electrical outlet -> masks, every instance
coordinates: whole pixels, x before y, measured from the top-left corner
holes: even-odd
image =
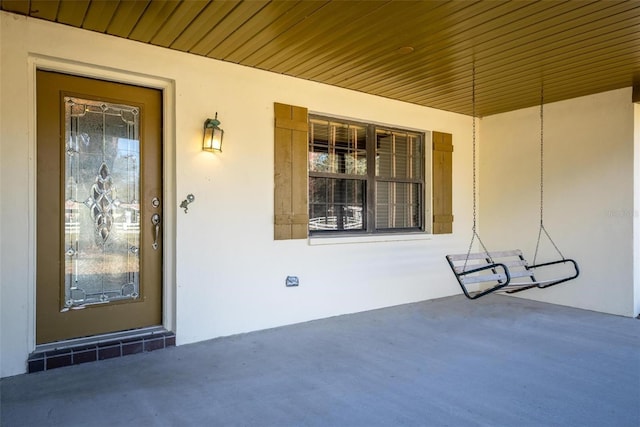
[[[299,278],[296,276],[288,276],[286,277],[286,281],[285,283],[287,287],[294,287],[299,286]]]

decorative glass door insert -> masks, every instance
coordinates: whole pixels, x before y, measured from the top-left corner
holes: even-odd
[[[140,175],[140,107],[64,96],[65,114],[65,191],[64,195],[65,207],[65,283],[63,311],[81,308],[93,304],[103,304],[121,300],[137,300],[140,296]]]

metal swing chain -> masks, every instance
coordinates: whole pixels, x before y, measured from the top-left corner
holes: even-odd
[[[540,114],[540,225],[533,263],[535,266],[537,262],[537,258],[542,232],[544,232],[546,236],[563,260],[566,259],[549,234],[544,226],[544,151],[544,107],[543,109],[544,101],[544,90],[542,86],[541,91]]]
[[[473,118],[472,127],[472,161],[473,185],[472,189],[473,195],[473,217],[472,236],[463,268],[465,272],[474,241],[476,237],[491,263],[494,263],[489,253],[477,232],[477,209],[476,196],[477,192],[476,187],[477,187],[476,156],[476,102],[475,89],[476,85],[475,78],[475,63],[472,69],[472,120]]]

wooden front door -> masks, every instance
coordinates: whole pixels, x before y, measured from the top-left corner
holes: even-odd
[[[37,75],[37,187],[36,340],[38,344],[162,324],[162,93],[158,90],[38,70]]]

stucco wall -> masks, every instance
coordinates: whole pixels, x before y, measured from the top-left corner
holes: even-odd
[[[531,290],[519,295],[529,298],[588,309],[629,316],[634,314],[633,290],[634,154],[633,129],[634,115],[629,88],[544,105],[544,173],[545,227],[566,257],[573,258],[581,265],[581,276],[575,281],[544,290]],[[484,118],[482,122],[481,171],[481,227],[483,239],[488,246],[499,249],[521,248],[528,258],[533,258],[538,231],[540,190],[540,115],[539,106]],[[550,260],[554,254],[551,246],[546,243],[544,254]]]
[[[35,66],[53,67],[84,74],[142,82],[151,81],[165,87],[166,114],[165,229],[167,279],[165,325],[177,332],[178,344],[346,313],[444,296],[460,292],[444,260],[444,254],[466,248],[470,219],[471,121],[469,117],[398,102],[292,78],[0,12],[1,45],[0,103],[2,123],[0,149],[1,214],[0,218],[1,376],[24,372],[27,355],[34,349],[35,255]],[[452,132],[454,140],[454,190],[455,234],[417,240],[357,241],[346,244],[311,245],[307,240],[273,241],[273,102],[307,106],[311,111],[417,129]],[[200,151],[202,123],[217,111],[225,131],[224,152],[216,155]],[[186,215],[177,205],[191,192],[197,197]],[[286,275],[300,276],[299,288],[285,288]]]

